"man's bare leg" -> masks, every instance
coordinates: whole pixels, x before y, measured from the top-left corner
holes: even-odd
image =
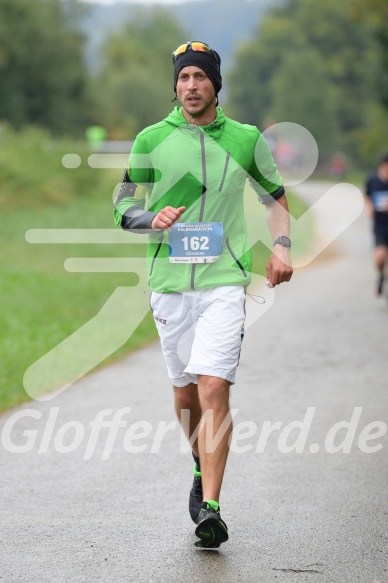
[[[198,394],[198,385],[191,383],[184,387],[174,387],[175,403],[175,411],[187,438],[190,441],[192,435],[200,422],[201,416],[201,409]],[[182,423],[182,410],[189,410],[190,414],[190,421],[188,427],[186,423]],[[199,458],[198,441],[196,438],[192,445],[192,449],[195,455]]]
[[[178,418],[182,424],[182,411],[187,409],[190,413],[190,424],[183,423],[182,427],[189,441],[204,414],[210,414],[212,421],[208,418],[204,426],[199,433],[198,437],[192,444],[193,453],[200,458],[202,476],[203,500],[210,500],[219,501],[221,487],[229,449],[229,439],[232,432],[232,421],[229,409],[229,382],[218,377],[203,375],[198,375],[198,386],[192,383],[184,387],[174,387],[175,401],[175,409]],[[214,438],[224,422],[224,426],[221,432],[221,439],[213,451],[212,446],[215,442]]]
[[[222,482],[228,454],[229,450],[229,439],[232,432],[232,421],[229,409],[229,391],[230,383],[222,378],[204,375],[198,375],[198,396],[203,416],[208,410],[213,418],[213,427],[207,422],[200,432],[198,438],[198,445],[202,476],[203,496],[203,500],[210,500],[219,501]],[[225,424],[220,433],[222,436],[214,451],[212,447],[213,441],[223,423]]]
[[[377,270],[379,275],[379,279],[377,289],[377,293],[379,296],[382,292],[384,278],[384,274],[385,266],[387,262],[388,251],[386,247],[381,245],[375,247],[375,262]]]
[[[387,260],[387,251],[388,251],[386,247],[382,245],[380,245],[375,247],[375,259],[376,267],[378,271],[383,271],[384,269],[385,264]]]

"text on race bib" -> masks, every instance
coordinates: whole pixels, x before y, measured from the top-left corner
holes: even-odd
[[[169,248],[170,246],[169,261],[172,263],[212,263],[216,261],[222,253],[223,247],[223,222],[215,222],[199,223],[176,223],[169,233]]]

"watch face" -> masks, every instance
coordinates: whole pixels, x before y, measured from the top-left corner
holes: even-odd
[[[276,244],[280,244],[283,246],[291,248],[291,240],[286,236],[280,236],[274,241],[274,245]]]

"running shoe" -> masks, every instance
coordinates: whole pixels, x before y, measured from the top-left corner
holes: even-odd
[[[194,523],[197,524],[199,515],[203,501],[202,478],[202,474],[198,471],[196,463],[194,466],[194,478],[192,487],[190,492],[189,501],[189,509],[190,515]]]
[[[225,522],[221,519],[220,512],[220,508],[217,502],[211,501],[206,501],[202,504],[198,519],[198,525],[195,531],[196,536],[198,536],[200,540],[195,543],[196,548],[218,548],[220,544],[228,540],[228,530]]]

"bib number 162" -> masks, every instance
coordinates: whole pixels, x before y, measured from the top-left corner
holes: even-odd
[[[183,245],[185,251],[209,250],[209,238],[206,236],[200,236],[202,237],[195,236],[187,237],[187,236],[182,238]]]

